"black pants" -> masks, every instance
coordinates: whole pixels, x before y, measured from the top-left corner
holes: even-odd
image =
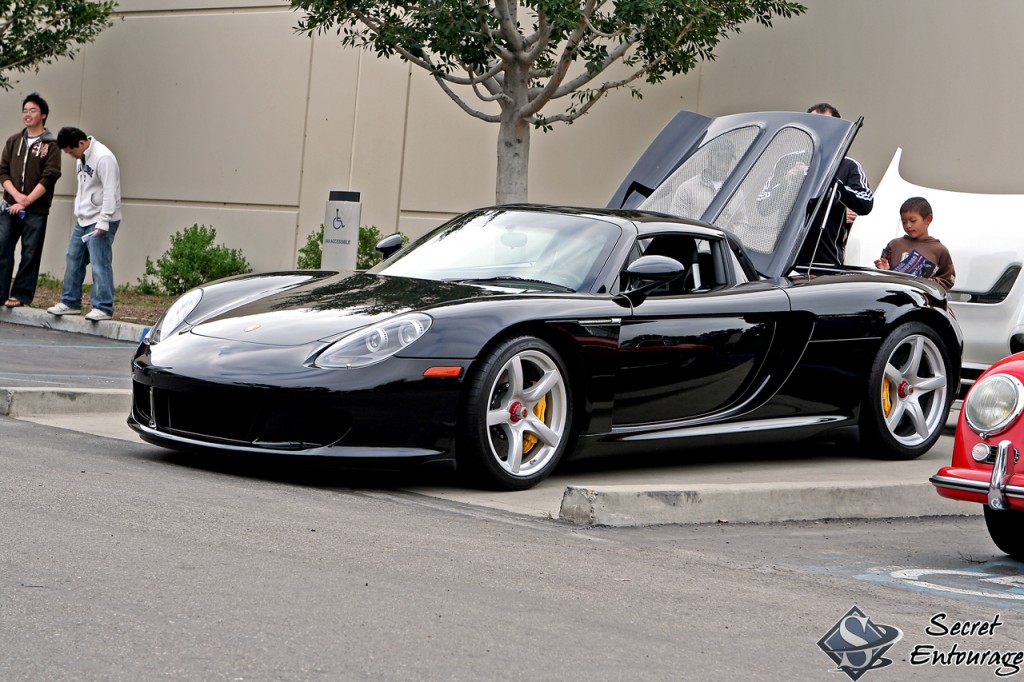
[[[48,216],[28,213],[23,219],[3,212],[0,216],[0,305],[9,297],[16,298],[24,304],[30,304],[34,298],[40,267]],[[16,247],[20,240],[21,245],[20,258],[16,274],[14,272],[14,259]]]

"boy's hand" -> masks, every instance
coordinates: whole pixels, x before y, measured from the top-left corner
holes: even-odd
[[[885,258],[879,258],[873,263],[877,269],[888,270],[889,268],[889,261]]]

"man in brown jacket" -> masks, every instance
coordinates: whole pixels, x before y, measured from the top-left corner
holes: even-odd
[[[48,216],[56,183],[61,174],[61,155],[54,136],[44,127],[49,113],[48,103],[39,95],[33,92],[25,98],[22,105],[22,118],[25,128],[7,140],[0,158],[0,182],[4,190],[0,214],[0,301],[10,308],[31,304],[35,294],[44,242]],[[16,275],[14,271],[15,246],[21,241],[21,256]]]

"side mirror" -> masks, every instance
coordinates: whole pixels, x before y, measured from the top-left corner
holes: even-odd
[[[402,236],[396,233],[384,238],[376,244],[375,248],[385,260],[402,248]]]
[[[677,260],[665,256],[652,255],[641,257],[629,264],[626,269],[625,273],[627,280],[624,293],[634,305],[641,303],[646,297],[648,292],[668,282],[683,276],[686,272],[685,266]]]
[[[684,265],[678,261],[667,256],[652,255],[641,257],[629,264],[626,271],[631,283],[645,281],[660,284],[669,281],[685,274],[686,270]]]

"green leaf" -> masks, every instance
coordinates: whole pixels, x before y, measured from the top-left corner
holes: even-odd
[[[62,58],[73,58],[79,47],[94,40],[101,31],[111,25],[116,2],[88,0],[16,0],[3,4],[4,11],[0,24],[0,89],[6,90],[12,87],[10,72],[38,71],[40,65],[52,63]]]

